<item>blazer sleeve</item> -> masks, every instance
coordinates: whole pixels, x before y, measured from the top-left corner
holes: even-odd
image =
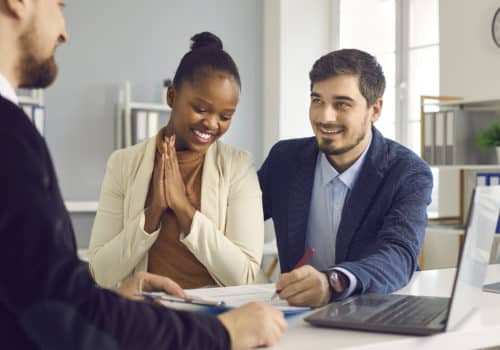
[[[143,230],[145,221],[144,210],[134,217],[125,218],[124,207],[127,178],[128,174],[124,169],[123,151],[116,151],[109,157],[106,172],[101,190],[99,205],[93,226],[89,248],[89,261],[91,272],[95,279],[101,286],[109,288],[115,287],[124,279],[132,273],[134,269],[145,256],[159,235],[159,230],[149,234]]]
[[[29,138],[15,137],[0,131],[0,156],[5,163],[0,174],[0,192],[2,196],[0,203],[0,234],[7,249],[0,254],[0,273],[2,280],[0,287],[0,310],[7,313],[14,324],[7,325],[7,332],[12,325],[23,332],[15,334],[14,345],[26,338],[38,349],[167,349],[229,349],[229,336],[220,322],[213,315],[175,311],[126,300],[112,292],[98,287],[94,283],[86,265],[77,258],[74,238],[69,217],[65,209],[50,162],[48,154],[40,151],[44,146],[40,136],[39,141],[30,133]],[[33,128],[26,119],[23,129]],[[16,130],[6,129],[16,134],[21,127]],[[26,118],[20,114],[18,118]]]
[[[241,152],[232,159],[230,186],[227,202],[225,231],[221,232],[217,227],[208,217],[197,211],[193,219],[190,232],[181,241],[197,258],[208,270],[213,277],[222,285],[237,285],[255,283],[260,273],[260,268],[264,239],[264,231],[262,211],[261,193],[258,182],[256,171],[251,158],[246,152]]]
[[[431,171],[426,165],[414,166],[407,176],[403,177],[390,207],[383,219],[382,226],[378,231],[375,246],[370,248],[370,253],[354,261],[346,261],[336,265],[353,273],[358,278],[361,293],[373,292],[378,293],[390,293],[405,286],[417,268],[418,259],[423,241],[427,222],[427,214],[426,209],[431,200],[431,194],[433,181]]]

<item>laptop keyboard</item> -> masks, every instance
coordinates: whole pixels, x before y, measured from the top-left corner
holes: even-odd
[[[440,298],[427,298],[407,296],[389,307],[379,312],[367,319],[367,322],[383,324],[404,325],[426,325],[441,313],[448,308],[448,300]]]

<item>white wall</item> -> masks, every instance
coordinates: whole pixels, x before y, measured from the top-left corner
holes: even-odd
[[[313,2],[305,0],[277,0],[264,2],[264,60],[263,64],[264,78],[263,100],[264,106],[263,124],[264,128],[264,158],[274,143],[280,139],[299,137],[312,134],[308,116],[309,96],[310,91],[308,74],[315,60],[332,49],[335,38],[332,22],[333,14],[333,0],[317,0]]]
[[[281,48],[280,44],[281,40],[281,1],[264,1],[263,6],[263,81],[262,92],[263,110],[262,120],[263,132],[263,153],[262,157],[265,158],[273,144],[279,139],[280,131],[280,110],[281,82],[280,76],[281,70]]]
[[[309,72],[314,62],[321,56],[330,51],[330,17],[330,0],[314,0],[314,6],[311,6],[311,1],[297,0],[284,0],[282,4],[281,39],[281,94],[280,139],[299,137],[312,134],[308,116],[310,96]]]
[[[491,24],[495,11],[500,5],[499,0],[440,0],[440,63],[441,95],[452,95],[474,100],[495,99],[500,98],[500,49],[493,42],[491,32]]]

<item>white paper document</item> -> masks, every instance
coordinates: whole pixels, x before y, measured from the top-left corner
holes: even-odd
[[[289,313],[311,310],[309,307],[299,307],[289,306],[286,300],[277,299],[271,300],[272,297],[275,292],[275,284],[253,284],[251,285],[224,287],[202,288],[185,290],[187,295],[192,298],[197,298],[205,300],[225,302],[223,303],[228,307],[237,307],[250,302],[261,302],[270,304],[284,312]]]

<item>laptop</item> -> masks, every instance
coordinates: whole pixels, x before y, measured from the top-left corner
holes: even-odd
[[[416,335],[428,335],[453,330],[470,314],[476,309],[480,298],[483,284],[487,270],[492,243],[500,210],[500,186],[485,186],[476,188],[472,196],[470,208],[468,215],[463,246],[461,250],[453,287],[451,297],[416,296],[396,294],[383,295],[379,294],[367,294],[352,297],[342,301],[332,303],[305,318],[306,321],[316,326],[380,332]]]

